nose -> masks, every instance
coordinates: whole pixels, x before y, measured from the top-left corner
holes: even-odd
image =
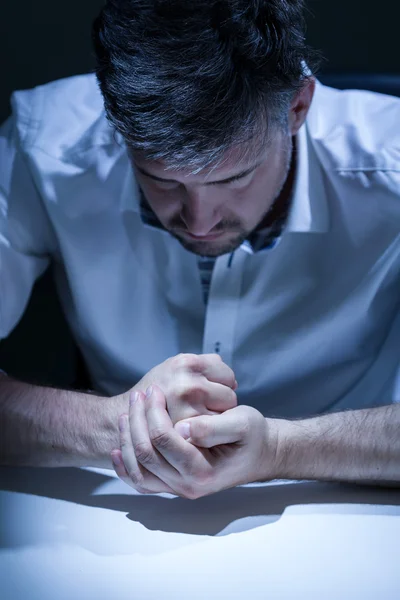
[[[205,190],[196,189],[196,190],[186,191],[186,195],[184,203],[182,207],[180,216],[190,233],[196,236],[204,236],[208,235],[220,220],[220,218],[214,204],[209,201],[211,200],[206,198]]]

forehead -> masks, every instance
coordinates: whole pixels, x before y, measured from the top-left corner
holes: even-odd
[[[164,176],[170,177],[177,176],[184,178],[199,179],[206,181],[210,178],[214,178],[223,179],[250,168],[264,161],[267,156],[267,148],[256,147],[252,145],[252,147],[232,147],[219,159],[210,163],[205,167],[190,165],[186,167],[177,167],[173,161],[163,160],[156,160],[146,157],[143,153],[132,151],[130,154],[135,164],[157,176],[163,177]]]

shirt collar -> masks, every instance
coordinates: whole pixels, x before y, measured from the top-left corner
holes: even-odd
[[[284,231],[288,232],[311,233],[323,233],[329,231],[329,214],[325,188],[323,178],[322,168],[315,151],[307,123],[301,127],[296,137],[297,145],[297,165],[290,209]],[[141,205],[141,191],[136,180],[131,164],[128,159],[126,176],[121,197],[121,211],[133,211],[141,215],[144,222],[151,226],[164,230],[152,211],[144,214]],[[243,243],[248,246],[248,242]]]
[[[322,167],[314,149],[311,136],[307,122],[300,129],[296,137],[297,143],[297,166],[293,190],[291,207],[285,229],[286,232],[322,233],[329,231],[329,216],[328,205],[323,177]]]

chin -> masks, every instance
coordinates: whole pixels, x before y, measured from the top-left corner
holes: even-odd
[[[238,248],[248,236],[242,236],[229,239],[223,242],[216,241],[214,242],[207,241],[203,242],[199,241],[192,241],[175,236],[184,248],[190,252],[197,255],[215,258],[232,252]]]

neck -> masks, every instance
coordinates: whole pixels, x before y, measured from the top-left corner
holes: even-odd
[[[286,209],[291,200],[293,189],[297,165],[297,150],[296,137],[292,138],[293,143],[291,159],[289,171],[284,185],[280,193],[271,206],[269,210],[261,222],[256,229],[256,231],[271,226],[280,216]]]

